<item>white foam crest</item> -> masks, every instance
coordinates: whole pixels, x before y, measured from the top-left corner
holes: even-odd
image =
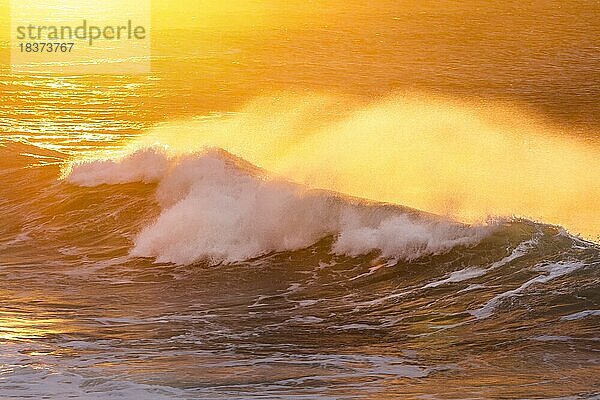
[[[446,221],[415,219],[412,215],[402,214],[385,218],[374,227],[357,224],[355,220],[349,224],[343,222],[337,239],[333,247],[334,252],[354,256],[367,253],[375,249],[380,250],[382,257],[392,257],[410,260],[429,254],[438,254],[460,245],[468,245],[478,241],[487,233],[485,229],[468,228],[464,226]]]
[[[122,158],[114,160],[110,159],[86,160],[78,161],[71,165],[65,175],[68,182],[81,186],[91,187],[103,184],[116,184],[136,182],[143,182],[148,183],[157,181],[167,172],[169,165],[168,157],[164,151],[158,147],[148,147],[133,152]]]
[[[215,153],[209,153],[204,156],[189,158],[178,164],[160,184],[157,194],[163,209],[158,219],[139,234],[135,241],[133,255],[155,257],[160,262],[173,262],[179,264],[188,264],[204,259],[214,262],[232,262],[244,260],[271,252],[300,249],[335,231],[335,211],[327,207],[327,199],[322,196],[306,193],[301,187],[282,182],[262,180],[234,167]]]
[[[355,256],[378,250],[383,257],[410,260],[424,255],[441,253],[459,245],[470,245],[478,242],[494,228],[490,225],[467,226],[452,221],[405,213],[399,208],[364,205],[329,192],[310,190],[302,186],[271,178],[256,168],[219,150],[213,150],[171,158],[159,149],[143,149],[119,160],[74,164],[68,182],[87,186],[105,183],[121,183],[136,180],[145,182],[159,180],[156,196],[162,210],[157,220],[142,230],[135,239],[132,256],[153,257],[159,262],[169,262],[185,265],[200,261],[234,263],[270,253],[306,248],[327,235],[337,235],[333,247],[334,253]]]

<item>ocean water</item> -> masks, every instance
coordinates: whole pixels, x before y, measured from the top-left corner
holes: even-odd
[[[600,247],[599,170],[600,31],[598,2],[548,2],[477,5],[454,1],[409,6],[389,0],[375,7],[353,2],[324,2],[319,13],[284,15],[253,30],[155,31],[152,75],[135,76],[31,76],[12,73],[7,60],[0,68],[0,398],[161,399],[278,398],[287,399],[484,398],[594,398],[600,396]]]

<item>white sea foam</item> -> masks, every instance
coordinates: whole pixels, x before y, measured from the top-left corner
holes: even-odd
[[[521,294],[529,287],[536,284],[545,283],[557,278],[571,273],[587,265],[581,262],[580,262],[561,262],[544,265],[535,266],[534,270],[540,272],[546,272],[546,274],[537,276],[527,281],[517,288],[499,294],[491,299],[482,307],[476,310],[469,312],[478,319],[483,319],[487,318],[493,314],[496,308],[504,299],[516,296]]]
[[[83,161],[75,163],[67,172],[67,178],[69,182],[82,186],[96,186],[102,184],[118,184],[138,181],[148,183],[158,181],[167,171],[169,164],[166,153],[158,147],[148,147],[134,152],[126,157],[116,160],[110,159],[106,159]]]
[[[185,395],[184,390],[163,386],[147,384],[124,378],[108,370],[100,372],[96,371],[80,374],[81,370],[88,365],[90,361],[76,357],[67,361],[63,358],[58,358],[48,350],[53,349],[46,345],[35,345],[38,352],[35,356],[30,355],[33,345],[29,343],[24,344],[20,343],[0,342],[2,349],[0,356],[1,395],[3,399],[22,399],[27,398],[104,400],[105,399],[142,399],[155,400],[182,399]],[[86,349],[84,342],[79,342],[75,348],[80,349]]]
[[[139,150],[120,160],[105,160],[73,164],[67,178],[69,182],[82,186],[139,181],[160,183],[155,194],[162,210],[157,220],[143,229],[134,240],[133,256],[154,257],[159,262],[186,264],[202,261],[232,263],[270,253],[304,248],[329,235],[337,235],[332,249],[335,253],[355,256],[377,250],[383,257],[412,259],[428,254],[438,254],[460,245],[473,245],[492,231],[492,225],[467,226],[452,221],[411,214],[399,209],[374,205],[367,206],[328,192],[314,191],[302,186],[271,178],[261,171],[219,150],[214,150],[174,157],[170,157],[159,147]]]
[[[513,261],[527,254],[529,249],[538,243],[540,234],[538,233],[531,239],[520,243],[511,253],[500,260],[493,263],[487,268],[467,267],[461,270],[455,271],[449,274],[446,278],[429,283],[422,287],[423,289],[437,287],[449,283],[453,283],[460,282],[484,275],[491,271],[508,264]]]
[[[426,284],[423,288],[428,288],[437,287],[447,283],[454,283],[459,282],[481,276],[485,274],[488,270],[472,267],[468,267],[461,270],[452,272],[447,278]]]
[[[572,320],[577,320],[585,318],[592,316],[599,316],[600,318],[600,310],[584,310],[584,311],[568,315],[561,318],[563,320],[571,321]]]

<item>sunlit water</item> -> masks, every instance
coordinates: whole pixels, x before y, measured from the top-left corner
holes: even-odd
[[[207,121],[239,111],[248,100],[277,91],[340,93],[367,102],[395,90],[418,90],[486,101],[515,101],[585,145],[597,149],[599,86],[598,4],[591,2],[570,2],[560,6],[465,8],[454,2],[408,10],[387,1],[378,11],[350,4],[336,14],[325,7],[326,17],[250,33],[160,33],[151,76],[61,77],[15,75],[3,64],[0,79],[0,222],[0,398],[391,398],[396,396],[446,398],[591,398],[599,395],[600,248],[592,242],[576,238],[560,228],[519,219],[502,221],[495,231],[478,242],[409,260],[379,257],[377,251],[357,257],[333,253],[331,234],[300,250],[276,252],[228,265],[201,261],[186,266],[129,256],[138,234],[164,213],[154,199],[156,184],[131,183],[83,187],[59,179],[61,166],[74,158],[113,152],[159,123],[186,118]]]

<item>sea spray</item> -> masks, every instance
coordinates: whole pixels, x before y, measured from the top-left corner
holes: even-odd
[[[596,199],[600,197],[600,150],[592,144],[577,140],[567,129],[551,126],[533,114],[513,105],[452,99],[424,94],[392,95],[369,103],[342,96],[285,93],[276,96],[256,99],[237,113],[159,124],[132,143],[132,147],[165,144],[175,153],[183,154],[211,147],[219,147],[273,173],[310,187],[331,190],[358,197],[404,205],[470,222],[480,221],[490,215],[516,215],[565,226],[572,232],[595,240],[599,234],[600,219]]]

